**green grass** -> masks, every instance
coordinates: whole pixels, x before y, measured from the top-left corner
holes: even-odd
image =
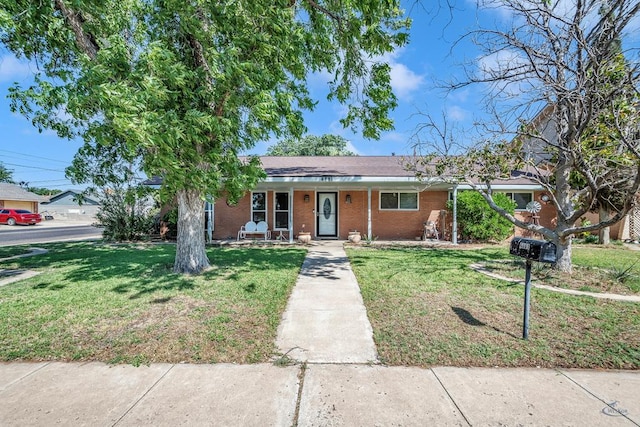
[[[210,248],[208,254],[213,268],[200,276],[182,276],[171,273],[176,248],[172,245],[106,245],[99,242],[39,245],[50,250],[49,254],[2,263],[0,268],[23,268],[41,271],[39,276],[0,288],[0,360],[96,360],[114,363],[189,362],[227,362],[250,363],[267,361],[274,352],[274,341],[279,321],[305,255],[305,251],[293,248]]]
[[[533,275],[535,280],[541,283],[553,286],[593,292],[602,292],[622,294],[640,294],[640,252],[631,250],[621,246],[575,245],[572,250],[573,274],[565,274],[554,270],[551,264],[533,263]],[[524,278],[525,262],[522,258],[510,256],[506,249],[502,249],[503,258],[484,263],[486,267],[499,274],[513,278]]]
[[[0,260],[6,258],[15,256],[25,254],[31,251],[29,246],[10,246],[6,247],[0,247]]]
[[[640,365],[640,304],[598,300],[588,297],[570,296],[544,290],[532,289],[532,297],[529,340],[522,340],[523,287],[487,277],[470,269],[469,264],[505,259],[506,251],[503,247],[482,250],[410,249],[364,249],[347,249],[352,266],[357,277],[374,331],[374,337],[381,360],[391,365],[435,366],[523,366],[638,369]],[[588,263],[586,255],[577,255],[577,263]]]

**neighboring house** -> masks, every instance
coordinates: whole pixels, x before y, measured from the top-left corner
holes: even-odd
[[[550,161],[551,155],[546,149],[547,145],[544,141],[553,141],[557,139],[557,123],[553,116],[553,106],[548,105],[541,110],[530,123],[540,136],[537,138],[528,138],[524,140],[523,151],[527,160],[547,168],[551,167]],[[640,240],[640,193],[638,197],[637,206],[633,209],[617,223],[609,227],[610,231],[610,238],[618,240]],[[591,223],[595,223],[600,222],[598,212],[588,212],[582,217]],[[578,220],[578,225],[582,222]]]
[[[93,220],[100,207],[100,203],[94,199],[86,197],[82,198],[82,204],[79,203],[81,193],[73,190],[68,190],[50,197],[48,200],[41,203],[41,211],[45,211],[57,219],[82,220]]]
[[[437,221],[440,238],[451,239],[452,215],[446,211],[446,203],[460,190],[469,189],[468,185],[458,185],[435,179],[428,181],[417,179],[413,173],[404,166],[402,157],[391,156],[307,157],[275,157],[265,156],[260,159],[268,177],[234,206],[227,205],[226,200],[217,200],[213,207],[213,239],[235,238],[241,226],[250,220],[267,222],[273,238],[293,239],[300,231],[310,232],[315,239],[346,239],[350,231],[359,231],[364,235],[385,240],[404,239],[413,240],[422,236],[423,225],[427,220]],[[515,215],[527,221],[531,216],[524,208],[532,200],[542,200],[543,188],[523,177],[516,177],[512,180],[492,183],[493,190],[507,193],[519,204]],[[553,206],[543,203],[538,221],[541,225],[551,226],[554,216]]]
[[[25,209],[38,214],[38,204],[46,198],[25,190],[18,185],[8,183],[0,182],[0,208]]]

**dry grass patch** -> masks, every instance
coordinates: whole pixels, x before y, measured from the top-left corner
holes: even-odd
[[[533,289],[529,341],[522,340],[523,287],[487,277],[470,269],[467,265],[505,258],[505,249],[474,250],[470,251],[427,249],[353,249],[348,252],[366,304],[380,358],[386,364],[428,366],[440,365],[457,366],[524,366],[639,369],[640,365],[640,304],[597,300],[587,297],[568,296],[537,289]]]

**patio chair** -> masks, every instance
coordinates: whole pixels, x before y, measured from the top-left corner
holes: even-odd
[[[238,241],[246,238],[246,234],[255,232],[257,228],[257,224],[253,221],[248,221],[245,225],[241,226],[240,230],[238,231],[237,240]]]
[[[423,227],[424,227],[422,240],[427,240],[427,238],[431,238],[435,237],[436,240],[439,240],[439,233],[437,227],[437,223],[434,221],[426,221],[423,223]]]
[[[261,221],[257,223],[253,221],[248,221],[245,225],[241,226],[240,230],[238,231],[237,240],[239,240],[247,238],[247,235],[260,235],[264,236],[264,240],[271,239],[271,233],[269,229],[268,230],[268,225],[265,221]]]
[[[265,221],[261,221],[257,223],[255,233],[258,234],[264,234],[264,239],[267,240],[271,238],[271,233],[269,229],[268,230],[268,225]]]

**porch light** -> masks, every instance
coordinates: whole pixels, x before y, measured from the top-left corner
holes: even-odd
[[[304,202],[307,203],[310,201],[310,197],[309,194],[305,194],[304,197]]]
[[[548,194],[544,193],[540,196],[540,200],[545,203],[548,203],[550,200],[550,196]]]
[[[352,195],[348,194],[347,193],[345,201],[347,204],[351,204],[352,201],[351,196]]]

